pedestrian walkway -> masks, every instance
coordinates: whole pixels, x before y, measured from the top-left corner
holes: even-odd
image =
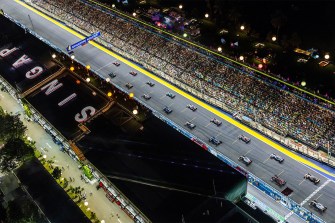
[[[36,141],[36,148],[44,155],[46,155],[46,160],[52,159],[55,163],[52,165],[59,166],[62,170],[62,177],[69,179],[74,179],[68,183],[73,187],[79,186],[84,189],[83,194],[86,194],[86,200],[88,203],[87,208],[96,213],[97,218],[107,223],[129,223],[133,221],[118,205],[109,201],[106,197],[105,193],[102,189],[98,190],[96,189],[97,183],[92,185],[81,180],[82,171],[78,167],[79,164],[64,152],[60,151],[59,146],[54,143],[50,135],[47,134],[41,126],[34,122],[30,122],[24,119],[24,112],[20,105],[7,93],[0,91],[0,106],[8,112],[17,113],[21,113],[21,119],[27,128],[27,135],[34,141]]]

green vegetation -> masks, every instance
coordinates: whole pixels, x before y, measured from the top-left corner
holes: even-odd
[[[25,137],[25,133],[27,129],[23,124],[20,119],[19,115],[14,115],[3,112],[5,111],[0,107],[0,140],[2,147],[0,151],[0,171],[4,172],[8,172],[21,165],[25,161],[31,159],[34,155],[34,143],[28,141]]]

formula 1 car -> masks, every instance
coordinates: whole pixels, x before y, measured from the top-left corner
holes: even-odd
[[[248,157],[244,156],[240,156],[239,159],[239,161],[241,161],[247,165],[250,165],[252,163],[252,159],[251,161]]]
[[[308,173],[304,175],[304,178],[309,180],[315,184],[315,185],[319,183],[320,181],[321,180],[312,175]]]
[[[215,138],[216,137],[212,137],[209,139],[209,143],[210,142],[215,145],[217,146],[221,144],[222,142],[222,141]]]
[[[185,127],[186,125],[189,129],[193,129],[197,126],[196,125],[192,123],[187,121],[185,124]]]
[[[116,76],[116,74],[115,74],[112,72],[107,75],[111,78],[115,78]]]
[[[247,137],[243,135],[239,135],[238,138],[238,139],[244,141],[242,142],[249,143],[250,142],[250,138]]]
[[[147,94],[143,94],[142,97],[143,98],[146,100],[150,100],[151,98],[151,96]]]
[[[287,182],[279,177],[280,176],[274,175],[275,176],[271,177],[271,181],[275,182],[279,187],[280,185],[280,187],[285,185],[286,183]]]
[[[153,82],[149,81],[145,83],[151,87],[153,87],[155,84]]]
[[[133,76],[136,76],[138,74],[134,71],[130,71],[129,73]]]
[[[273,153],[270,155],[270,159],[273,159],[279,162],[280,163],[282,163],[284,160],[285,159]]]
[[[166,95],[167,96],[171,98],[172,99],[176,98],[175,97],[175,95],[170,92],[167,92]]]
[[[326,207],[320,203],[315,200],[314,200],[309,203],[310,207],[311,205],[312,207],[320,212],[325,212],[327,209],[327,207]]]
[[[215,118],[213,118],[209,121],[215,124],[216,126],[220,126],[222,123],[222,122]]]
[[[186,107],[193,111],[196,111],[197,109],[198,108],[191,104],[188,104]]]
[[[120,67],[120,63],[116,61],[112,63],[114,64],[114,65],[118,67],[119,65]]]
[[[128,83],[125,85],[127,88],[128,89],[130,89],[134,86],[132,84]]]
[[[163,108],[163,110],[164,110],[166,114],[170,114],[172,111],[172,109],[166,106],[166,107]]]

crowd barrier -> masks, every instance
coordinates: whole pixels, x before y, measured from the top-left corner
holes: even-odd
[[[285,196],[275,189],[254,175],[250,173],[220,152],[208,145],[200,139],[199,139],[173,122],[151,107],[147,105],[136,97],[133,98],[139,103],[142,104],[152,111],[155,116],[167,124],[172,127],[191,140],[196,143],[227,164],[248,178],[249,183],[257,188],[262,191],[273,199],[280,201],[281,204],[304,220],[313,223],[324,223],[326,222],[316,216],[312,213],[289,198]],[[53,48],[60,52],[66,53],[65,51],[60,49],[54,45],[37,34],[6,14],[5,16],[36,37]],[[192,93],[201,98],[206,99],[215,104],[223,105],[223,102],[218,101],[214,99],[209,98],[208,96],[198,92],[195,90],[187,86]],[[147,218],[143,216],[143,218],[138,215],[134,220],[138,222],[143,222],[145,221],[139,221]],[[167,76],[163,78],[165,78],[175,84],[177,81]],[[121,86],[115,85],[119,90],[127,94],[127,93]],[[105,79],[98,71],[96,74]],[[86,66],[79,61],[76,62],[80,63],[84,66]]]

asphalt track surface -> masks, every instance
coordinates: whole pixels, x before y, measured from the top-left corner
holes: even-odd
[[[328,222],[335,222],[335,212],[330,211],[335,207],[335,185],[333,181],[326,181],[328,179],[301,162],[306,163],[311,166],[309,162],[292,153],[288,152],[282,148],[278,150],[278,145],[265,139],[247,128],[240,125],[236,126],[236,122],[225,115],[206,105],[193,98],[164,81],[146,72],[127,61],[95,44],[89,44],[75,50],[76,60],[90,65],[92,69],[107,78],[109,73],[113,72],[117,75],[112,82],[126,89],[125,84],[129,82],[134,86],[129,92],[133,92],[137,98],[163,114],[163,107],[167,106],[174,110],[167,117],[182,127],[186,121],[190,121],[198,126],[193,130],[189,130],[193,134],[208,143],[208,138],[214,136],[223,141],[216,149],[237,163],[239,155],[246,155],[254,161],[250,166],[246,167],[241,162],[241,166],[260,178],[267,183],[280,191],[288,187],[294,191],[289,197],[298,203],[302,203],[306,198],[311,197],[303,206],[311,210],[315,214]],[[80,35],[76,34],[58,23],[38,14],[24,6],[14,1],[4,0],[0,0],[1,7],[5,12],[60,48],[64,49],[69,45],[74,43],[81,39]],[[325,213],[321,214],[315,211],[308,206],[309,201],[316,199],[329,208]],[[282,189],[269,180],[275,173],[288,182]],[[320,184],[315,185],[302,177],[308,172],[321,179]],[[271,153],[279,154],[286,160],[281,164],[268,158]],[[248,145],[237,139],[240,134],[244,135],[252,139]],[[222,121],[222,125],[218,127],[209,122],[214,117]],[[198,109],[194,112],[185,107],[188,104],[194,104]],[[148,101],[144,101],[141,96],[148,93],[152,98]],[[172,92],[177,96],[173,99],[166,96],[166,92]],[[150,80],[156,84],[152,88],[145,83]],[[138,75],[134,77],[129,72],[138,69]],[[312,196],[310,195],[325,183],[324,187]],[[112,63],[116,61],[122,64],[118,68]]]

